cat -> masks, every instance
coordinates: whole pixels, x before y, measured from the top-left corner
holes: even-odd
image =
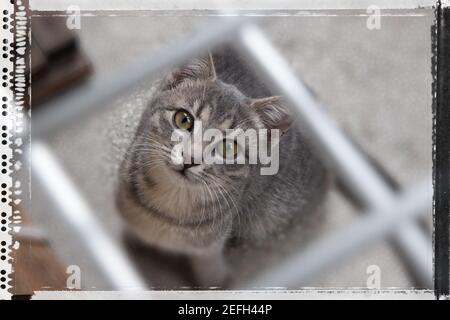
[[[274,96],[249,68],[249,62],[243,59],[231,48],[223,47],[172,71],[159,82],[157,92],[143,113],[135,134],[121,165],[116,199],[119,210],[130,232],[143,242],[170,252],[180,253],[189,257],[199,285],[206,286],[219,285],[224,287],[231,273],[223,256],[227,246],[270,241],[272,236],[284,232],[293,225],[312,215],[326,194],[329,182],[329,173],[308,147],[290,110],[279,96]],[[279,144],[279,169],[275,175],[262,175],[260,171],[261,164],[207,164],[174,165],[171,157],[175,142],[171,138],[173,131],[180,128],[188,134],[200,122],[204,128],[218,128],[222,131],[229,128],[254,129],[278,129],[281,133]]]

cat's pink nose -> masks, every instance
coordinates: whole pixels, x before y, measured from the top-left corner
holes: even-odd
[[[187,164],[186,163],[182,165],[184,166],[183,169],[185,170],[195,166],[200,165],[195,163],[194,164],[194,159],[191,159],[191,163]]]

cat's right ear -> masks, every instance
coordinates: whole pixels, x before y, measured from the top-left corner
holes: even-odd
[[[268,98],[254,99],[250,104],[250,108],[254,110],[258,114],[259,118],[264,125],[268,129],[279,129],[283,135],[290,127],[294,120],[292,113],[288,107],[284,103],[282,98],[278,96],[266,97]]]
[[[193,60],[192,62],[185,66],[180,67],[174,70],[163,80],[162,85],[162,90],[170,90],[176,87],[185,81],[190,80],[216,80],[216,73],[213,60],[211,53],[208,53],[206,56],[199,58]]]

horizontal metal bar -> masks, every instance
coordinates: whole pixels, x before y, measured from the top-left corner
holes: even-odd
[[[87,83],[83,86],[57,98],[39,107],[37,111],[32,113],[32,127],[33,137],[43,138],[77,120],[95,111],[97,112],[104,108],[109,107],[107,103],[114,98],[126,93],[143,82],[157,76],[159,72],[183,62],[190,58],[202,53],[201,51],[227,40],[242,23],[242,19],[231,17],[223,17],[217,22],[202,26],[200,31],[185,38],[171,47],[166,48],[153,55],[145,54],[134,63],[126,66],[114,73]]]
[[[121,244],[114,240],[104,229],[88,205],[81,196],[48,147],[43,143],[34,141],[32,145],[32,153],[31,166],[33,189],[44,193],[50,204],[54,206],[56,210],[48,210],[44,217],[39,217],[46,222],[41,227],[54,228],[47,235],[51,243],[57,245],[61,238],[65,239],[62,252],[69,258],[77,257],[73,262],[82,264],[87,260],[95,265],[87,264],[94,269],[89,269],[99,278],[95,280],[113,290],[133,290],[146,288],[146,283],[139,275],[123,250]],[[70,249],[76,246],[76,254]],[[71,242],[72,247],[67,246],[67,242]],[[87,276],[82,274],[82,282]],[[52,226],[49,226],[48,221],[52,221]],[[55,237],[56,232],[60,237]]]
[[[427,181],[404,193],[399,195],[397,201],[377,212],[368,212],[366,216],[358,219],[358,221],[340,229],[329,236],[313,244],[301,252],[290,257],[271,271],[264,272],[252,281],[237,289],[254,289],[273,286],[293,288],[310,284],[312,279],[319,274],[334,266],[339,262],[397,231],[399,227],[422,215],[431,207],[432,199],[432,187],[431,178]]]
[[[279,55],[263,34],[254,25],[246,25],[239,32],[239,41],[235,43],[237,48],[253,62],[255,70],[278,92],[294,107],[294,111],[298,114],[298,119],[303,133],[325,162],[336,171],[342,181],[352,193],[373,212],[385,212],[377,209],[394,201],[395,195],[386,183],[338,128],[336,124],[326,115],[323,109],[303,83],[299,81],[283,58]],[[416,223],[409,223],[406,230],[400,229],[395,237],[395,241],[402,252],[408,259],[414,278],[419,280],[421,285],[432,287],[432,271],[429,266],[432,259],[431,240],[427,241],[423,232]],[[408,249],[412,236],[420,245],[412,250]]]

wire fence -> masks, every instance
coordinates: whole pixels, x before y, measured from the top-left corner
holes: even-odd
[[[91,262],[92,270],[109,288],[119,290],[149,287],[127,256],[121,244],[110,236],[78,189],[71,181],[45,141],[45,139],[64,127],[106,107],[107,103],[141,83],[156,76],[159,72],[187,61],[200,53],[226,42],[231,44],[252,62],[256,73],[270,86],[282,95],[297,114],[302,130],[323,162],[332,167],[339,179],[358,202],[363,205],[362,215],[356,222],[336,231],[282,262],[275,269],[266,271],[248,282],[240,285],[238,289],[277,286],[288,286],[303,285],[338,261],[344,260],[377,241],[388,238],[397,250],[418,287],[432,288],[432,254],[431,237],[419,226],[418,218],[426,213],[432,202],[432,188],[431,177],[422,184],[400,193],[393,190],[367,159],[337,127],[302,82],[298,80],[282,57],[270,43],[258,26],[244,19],[226,16],[170,47],[160,51],[150,59],[146,56],[132,65],[118,71],[117,76],[100,79],[86,88],[71,93],[48,103],[33,114],[33,139],[31,146],[32,183],[42,191],[53,208],[46,213],[58,227],[53,233],[63,234],[68,241],[75,241],[79,244],[78,249]],[[47,234],[51,242],[52,232]]]

